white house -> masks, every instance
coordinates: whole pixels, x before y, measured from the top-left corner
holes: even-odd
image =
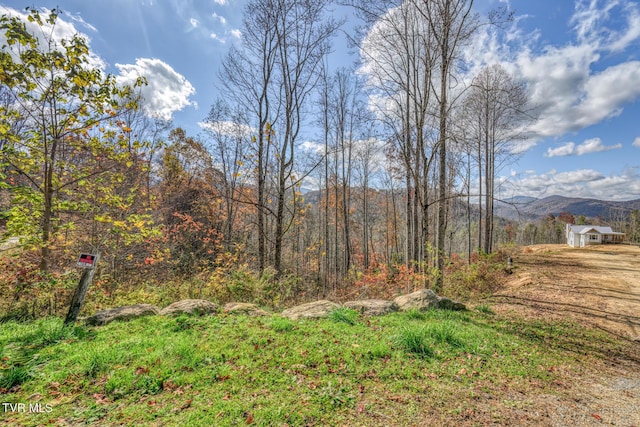
[[[611,227],[605,226],[580,225],[566,224],[566,234],[567,244],[573,247],[584,247],[588,245],[612,243],[622,243],[625,233],[614,232]]]

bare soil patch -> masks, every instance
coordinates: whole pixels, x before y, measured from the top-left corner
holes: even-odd
[[[577,353],[593,355],[593,363],[577,373],[568,373],[565,382],[551,393],[525,396],[514,396],[513,400],[526,408],[534,408],[542,417],[519,418],[523,425],[584,426],[599,425],[640,426],[640,248],[626,245],[605,245],[582,248],[572,248],[566,245],[534,245],[513,254],[514,272],[504,289],[490,299],[493,309],[503,315],[515,315],[538,319],[542,318],[575,321],[588,327],[600,329],[623,340],[627,345],[615,354],[605,354],[594,347],[583,346],[578,342],[567,340],[566,346]],[[515,408],[513,416],[521,409]],[[526,411],[527,416],[531,417],[531,411]]]

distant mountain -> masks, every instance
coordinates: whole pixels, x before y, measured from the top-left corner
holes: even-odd
[[[632,211],[636,209],[640,209],[640,199],[629,201],[606,201],[594,199],[576,198],[572,198],[555,195],[539,199],[523,196],[518,196],[502,202],[496,202],[495,207],[495,214],[506,219],[516,219],[535,220],[551,214],[555,216],[563,212],[568,212],[576,216],[583,215],[587,217],[593,217],[600,216],[604,218],[611,217],[614,212],[619,212],[627,215]]]

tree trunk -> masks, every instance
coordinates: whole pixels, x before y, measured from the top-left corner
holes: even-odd
[[[446,153],[448,101],[447,100],[448,64],[448,53],[445,49],[446,44],[443,43],[441,59],[441,78],[439,120],[439,162],[438,185],[439,190],[438,207],[438,226],[436,255],[438,275],[434,287],[434,292],[441,292],[443,285],[443,278],[445,262],[446,224],[446,197],[447,157]]]

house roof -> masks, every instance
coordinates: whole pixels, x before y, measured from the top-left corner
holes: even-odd
[[[579,234],[583,235],[591,233],[605,234],[610,235],[624,235],[624,233],[614,232],[611,227],[607,226],[578,225],[571,225],[571,231],[575,234]]]

